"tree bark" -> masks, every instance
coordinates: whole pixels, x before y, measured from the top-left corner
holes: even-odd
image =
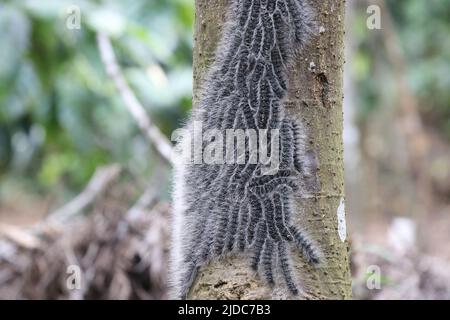
[[[282,282],[272,291],[254,273],[249,267],[248,259],[241,257],[230,258],[216,261],[201,269],[189,295],[191,299],[351,299],[351,284],[348,253],[349,249],[346,233],[344,198],[343,139],[343,122],[342,103],[343,99],[344,29],[344,0],[315,0],[312,4],[316,12],[319,32],[299,57],[289,77],[289,96],[286,102],[286,112],[300,119],[306,125],[314,149],[318,153],[319,165],[318,174],[322,189],[311,198],[302,199],[302,206],[306,211],[297,214],[294,221],[303,227],[319,245],[324,255],[324,263],[318,268],[314,269],[296,252],[292,254],[294,271],[297,278],[301,280],[302,288],[301,294],[294,297],[285,289]],[[216,46],[220,37],[227,10],[228,0],[196,0],[196,14],[194,60],[194,107],[198,100],[199,88],[214,57]]]

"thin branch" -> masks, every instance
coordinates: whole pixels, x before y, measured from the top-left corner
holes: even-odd
[[[131,114],[141,130],[154,146],[155,148],[162,158],[172,165],[173,163],[173,156],[172,158],[173,147],[171,143],[160,131],[147,114],[144,108],[128,85],[122,73],[118,64],[109,38],[105,35],[101,33],[97,33],[97,42],[101,57],[107,73],[114,83],[121,96],[126,107]]]
[[[118,165],[112,165],[98,168],[86,187],[83,191],[72,200],[61,208],[50,214],[48,219],[46,221],[61,223],[65,222],[75,215],[79,214],[84,209],[95,200],[98,194],[102,192],[112,181],[116,179],[121,171],[121,167]]]
[[[35,249],[43,246],[39,238],[40,235],[47,230],[60,231],[64,223],[83,212],[84,209],[94,202],[98,195],[104,191],[119,175],[121,171],[121,167],[116,164],[98,168],[84,190],[73,199],[62,207],[49,214],[47,218],[41,222],[29,228],[21,228],[4,224],[0,224],[0,258],[2,258],[2,253],[1,249],[4,244],[3,238],[7,239],[10,243],[22,248]]]
[[[19,227],[11,225],[0,224],[0,237],[2,238],[4,237],[19,247],[22,247],[28,249],[34,249],[39,248],[43,245],[40,239],[34,235]],[[0,250],[0,257],[2,257],[2,250]],[[0,246],[1,248],[1,243]]]
[[[399,108],[399,115],[400,119],[399,124],[406,142],[411,173],[416,186],[417,200],[414,207],[414,211],[422,215],[430,208],[432,202],[431,200],[433,195],[429,173],[427,169],[429,165],[427,157],[429,153],[429,137],[424,127],[416,97],[409,89],[407,84],[406,73],[408,69],[404,51],[401,46],[401,42],[395,27],[393,19],[385,0],[379,2],[379,4],[384,13],[384,22],[386,26],[382,30],[382,35],[387,54],[388,60],[393,68],[397,89],[397,100]]]

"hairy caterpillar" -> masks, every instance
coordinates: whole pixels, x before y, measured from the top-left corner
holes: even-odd
[[[294,294],[298,294],[298,286],[291,270],[290,246],[296,246],[311,264],[318,264],[320,259],[317,247],[290,219],[296,211],[291,203],[297,193],[310,193],[318,189],[316,156],[307,143],[306,133],[301,123],[289,118],[285,113],[283,104],[288,90],[288,70],[297,51],[302,49],[313,32],[314,27],[312,10],[305,0],[232,0],[226,26],[213,64],[204,84],[200,101],[187,127],[188,132],[193,132],[193,122],[201,122],[204,128],[222,131],[229,129],[273,130],[268,133],[270,138],[275,129],[279,134],[279,147],[280,159],[278,169],[272,174],[263,173],[264,164],[248,162],[251,154],[246,150],[244,164],[234,163],[219,164],[191,163],[181,156],[176,162],[174,184],[174,219],[171,270],[172,298],[182,299],[186,297],[199,269],[213,259],[217,259],[225,255],[241,252],[249,257],[249,265],[263,277],[271,287],[275,284],[275,269],[280,272],[288,289]],[[181,149],[191,147],[191,139],[179,142]],[[274,150],[273,145],[268,148],[269,152]],[[205,149],[204,142],[200,148]]]

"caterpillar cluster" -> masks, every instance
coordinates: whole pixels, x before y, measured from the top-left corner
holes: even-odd
[[[316,155],[308,143],[305,130],[301,123],[285,115],[284,104],[288,90],[288,72],[295,54],[305,46],[314,28],[312,10],[305,0],[232,0],[226,26],[213,64],[204,84],[200,101],[193,113],[187,128],[192,132],[192,123],[199,120],[205,129],[227,130],[232,129],[278,130],[280,160],[278,170],[273,174],[263,174],[263,164],[247,162],[243,164],[200,164],[188,163],[180,156],[175,167],[173,198],[174,202],[173,241],[170,277],[172,284],[172,298],[185,299],[199,269],[214,259],[241,252],[249,258],[249,264],[271,286],[275,285],[277,270],[292,294],[297,294],[299,289],[291,268],[291,247],[295,246],[312,265],[321,262],[318,247],[292,221],[292,217],[298,210],[293,209],[293,200],[296,194],[310,193],[318,190]],[[190,140],[180,142],[182,148],[191,147]],[[246,151],[245,158],[249,160],[250,154]]]

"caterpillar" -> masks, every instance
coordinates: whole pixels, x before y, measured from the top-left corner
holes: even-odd
[[[308,142],[308,136],[302,123],[286,114],[284,105],[288,94],[288,73],[296,54],[304,48],[315,31],[314,14],[306,0],[232,0],[230,6],[221,40],[211,67],[202,86],[200,99],[185,128],[189,135],[177,143],[178,152],[174,171],[172,248],[170,269],[171,297],[177,299],[186,298],[200,268],[208,264],[212,260],[239,253],[248,257],[249,264],[271,288],[280,277],[293,295],[298,294],[299,286],[292,271],[291,248],[295,247],[313,266],[321,263],[321,255],[318,247],[299,226],[293,225],[292,218],[298,210],[293,204],[294,195],[314,192],[319,189],[316,154]],[[242,150],[232,143],[227,152],[227,159],[238,158],[246,161],[202,161],[192,161],[192,142],[201,141],[194,149],[201,153],[210,151],[208,143],[214,142],[216,146],[214,158],[225,147],[220,142],[220,134],[231,130],[241,132],[241,139],[246,147]],[[200,123],[203,129],[216,133],[206,139],[195,132],[195,123]],[[267,170],[267,160],[260,161],[266,154],[276,154],[276,165]],[[260,139],[255,139],[247,132],[257,132]],[[256,158],[254,148],[264,149]],[[263,141],[271,141],[265,149]]]

